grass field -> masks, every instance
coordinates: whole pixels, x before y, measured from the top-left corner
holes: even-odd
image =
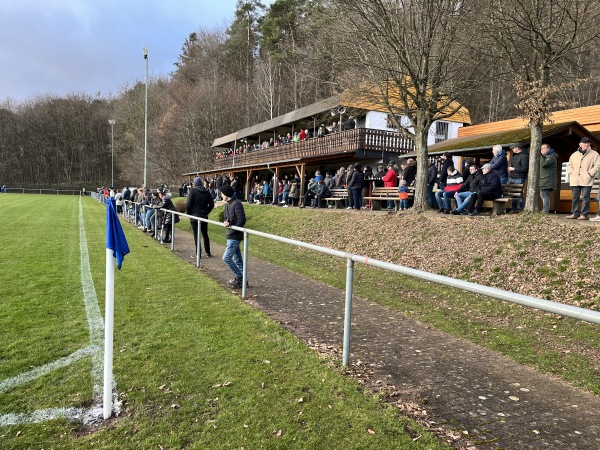
[[[387,306],[439,329],[501,353],[517,361],[600,395],[600,329],[597,325],[542,312],[358,264],[355,267],[354,294]],[[433,262],[437,262],[435,236],[442,233],[443,229],[427,217],[372,215],[368,213],[352,215],[345,212],[273,208],[246,204],[247,227],[274,234],[330,247],[335,249],[396,262],[390,255],[403,255],[404,249],[417,257],[425,255]],[[444,253],[443,265],[449,267],[472,267],[473,272],[484,269],[491,262],[499,270],[490,272],[493,277],[514,275],[525,279],[523,286],[533,285],[542,290],[547,287],[535,275],[534,269],[541,266],[541,262],[533,261],[529,271],[519,276],[513,266],[517,259],[497,257],[498,234],[505,234],[504,240],[517,249],[525,249],[520,259],[526,262],[535,255],[527,250],[535,246],[535,234],[525,230],[552,229],[555,238],[565,237],[564,246],[554,244],[540,257],[553,261],[571,260],[580,264],[566,270],[584,274],[576,286],[582,296],[593,300],[598,286],[598,279],[589,274],[591,268],[600,265],[600,252],[594,247],[585,246],[581,251],[586,254],[583,260],[566,252],[580,249],[569,244],[567,236],[581,234],[581,229],[563,229],[553,221],[539,215],[532,218],[517,216],[477,221],[456,221],[451,234],[457,245],[455,253]],[[343,289],[345,281],[345,264],[332,257],[253,236],[249,248],[251,255],[268,260],[309,277]],[[211,239],[224,243],[222,230],[215,227],[210,231]],[[456,271],[445,274],[469,280],[469,276]],[[216,221],[221,208],[215,208],[210,218]],[[459,246],[466,242],[474,251],[470,253]],[[586,230],[587,239],[592,239],[596,230]],[[178,226],[183,230],[190,226],[182,221]],[[539,242],[546,241],[549,235],[541,235]],[[435,272],[438,266],[433,266],[428,269]]]
[[[442,443],[342,375],[337,363],[318,357],[302,343],[179,258],[130,227],[124,227],[131,250],[115,280],[115,381],[123,403],[120,418],[90,428],[62,419],[34,423],[0,426],[1,449],[43,448],[341,448],[447,448]],[[27,382],[8,386],[6,382],[76,354],[93,344],[83,298],[80,244],[80,203],[77,197],[8,194],[0,196],[1,259],[0,308],[0,387],[0,420],[18,413],[22,418],[32,417],[36,411],[54,408],[90,408],[95,402],[94,354],[87,354]],[[82,202],[90,269],[102,313],[104,296],[105,222],[104,207],[87,197]]]

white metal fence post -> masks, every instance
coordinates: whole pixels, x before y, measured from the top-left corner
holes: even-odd
[[[352,304],[353,282],[354,261],[350,258],[347,258],[346,288],[345,305],[344,331],[343,334],[343,365],[347,367],[349,362],[350,348],[351,322],[352,312]]]
[[[246,299],[247,283],[247,272],[249,260],[248,257],[248,248],[249,242],[248,244],[249,237],[248,233],[244,230],[244,241],[243,264],[243,268],[242,291],[242,299]]]

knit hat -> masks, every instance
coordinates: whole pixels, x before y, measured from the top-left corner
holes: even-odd
[[[201,186],[203,184],[202,179],[201,177],[195,177],[193,183],[194,187]]]
[[[229,185],[224,185],[221,189],[221,193],[227,197],[230,198],[232,198],[235,192],[233,188]]]

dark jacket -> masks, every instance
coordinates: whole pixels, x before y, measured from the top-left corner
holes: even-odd
[[[321,198],[327,198],[331,196],[331,193],[328,187],[324,184],[319,184],[317,189],[317,193],[316,195]]]
[[[482,176],[482,181],[477,192],[480,194],[490,194],[494,198],[498,198],[502,197],[502,186],[501,182],[500,177],[495,171],[491,170],[488,173]]]
[[[540,155],[540,175],[539,188],[541,189],[555,191],[557,184],[557,156],[556,152],[551,148],[546,155]]]
[[[349,180],[347,187],[353,189],[362,189],[364,177],[362,172],[359,170],[354,170]]]
[[[493,157],[489,164],[491,164],[491,170],[496,172],[500,178],[508,178],[508,172],[507,170],[508,164],[505,152],[502,149],[497,155]]]
[[[242,202],[235,197],[234,197],[225,203],[224,208],[224,221],[228,221],[231,226],[243,227],[246,222],[246,218]],[[244,238],[244,232],[228,228],[226,228],[226,239],[243,240]]]
[[[511,163],[511,167],[514,167],[514,170],[510,172],[510,177],[517,179],[523,179],[527,178],[528,174],[529,158],[529,154],[522,149],[520,153],[515,153],[512,158]]]
[[[213,198],[209,191],[203,186],[196,186],[190,190],[187,200],[186,207],[186,213],[197,217],[208,218],[209,213],[213,210],[214,206]]]
[[[443,162],[441,170],[439,173],[439,180],[441,183],[446,184],[447,174],[448,176],[447,171],[448,167],[453,166],[453,162],[452,158],[448,158]]]
[[[164,202],[162,204],[162,208],[172,211],[176,211],[176,208],[171,199],[172,198],[165,198]],[[173,215],[168,213],[165,213],[163,217],[163,224],[164,226],[171,225]],[[178,220],[176,217],[175,221],[178,222]]]
[[[458,192],[476,192],[478,191],[483,180],[483,173],[479,169],[473,174],[469,173],[469,174],[462,186],[459,188]]]
[[[404,172],[403,177],[407,184],[407,186],[412,186],[416,178],[417,169],[416,162],[412,162],[407,165],[407,166]]]
[[[438,170],[436,165],[433,161],[433,163],[431,163],[428,169],[428,185],[433,187],[436,181],[438,173]]]

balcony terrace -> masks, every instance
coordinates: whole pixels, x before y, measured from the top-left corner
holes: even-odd
[[[400,155],[412,152],[414,148],[412,141],[408,138],[396,132],[364,128],[359,128],[330,134],[320,138],[313,138],[303,141],[256,150],[248,153],[238,154],[215,160],[214,170],[222,170],[270,164],[286,161],[308,162],[336,155],[354,155],[358,158],[379,153],[395,153]]]

